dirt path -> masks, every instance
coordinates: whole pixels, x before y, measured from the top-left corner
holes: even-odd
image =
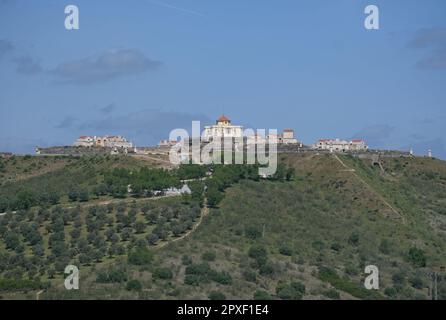
[[[402,214],[397,210],[380,194],[368,183],[356,173],[355,169],[351,168],[344,163],[336,154],[333,154],[336,160],[337,160],[345,169],[341,171],[345,171],[350,172],[362,183],[377,197],[394,213],[399,216],[402,220],[403,224],[406,224],[406,219],[404,215]]]
[[[40,296],[44,291],[45,290],[41,290],[37,292],[36,295],[36,300],[40,300]]]
[[[203,209],[201,210],[201,214],[199,220],[196,224],[193,225],[192,229],[187,232],[181,236],[169,241],[164,242],[156,246],[154,249],[160,249],[171,243],[185,239],[187,237],[195,231],[201,224],[203,220],[203,218],[209,214],[209,209],[207,205],[207,200],[205,197],[204,202]]]

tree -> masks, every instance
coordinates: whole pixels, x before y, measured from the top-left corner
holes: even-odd
[[[155,245],[159,239],[159,237],[155,234],[152,233],[147,236],[147,240],[150,245]]]
[[[153,259],[153,253],[146,248],[137,247],[137,248],[131,251],[128,255],[128,260],[130,264],[137,265],[142,265],[149,264]]]
[[[78,197],[79,201],[83,202],[87,202],[89,199],[89,193],[88,191],[84,189],[84,190],[79,191]]]
[[[141,291],[142,289],[142,285],[138,280],[134,279],[128,281],[126,286],[126,290],[131,291]]]
[[[416,267],[425,267],[426,265],[426,259],[425,254],[423,250],[415,247],[413,247],[409,249],[408,254],[408,258],[411,263]]]
[[[155,279],[162,279],[166,280],[171,279],[173,278],[173,274],[171,270],[168,268],[157,268],[153,271],[152,276]]]
[[[270,294],[268,292],[260,290],[256,290],[253,297],[254,300],[272,300],[272,298]]]
[[[140,221],[139,221],[135,223],[135,230],[137,234],[139,234],[144,233],[146,226],[144,222]]]
[[[21,243],[20,238],[18,234],[13,232],[8,232],[4,240],[6,245],[7,250],[8,249],[15,250]]]
[[[211,251],[208,251],[202,254],[202,259],[206,261],[214,261],[216,257],[216,256],[215,252]]]
[[[259,267],[267,263],[267,253],[266,249],[262,246],[253,246],[249,249],[248,253],[249,257],[253,258],[256,262],[257,266]]]
[[[206,193],[207,195],[208,205],[211,207],[216,207],[224,197],[222,192],[221,192],[217,189],[215,187],[212,187],[208,188]]]
[[[208,296],[209,299],[212,300],[226,300],[226,296],[222,293],[218,291],[211,291]]]
[[[68,193],[68,199],[70,199],[70,201],[77,201],[77,200],[79,196],[79,192],[75,189],[71,189]]]

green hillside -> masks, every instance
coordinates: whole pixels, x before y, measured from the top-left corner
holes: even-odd
[[[10,180],[0,186],[0,197],[9,199],[22,190],[39,190],[51,181],[59,186],[53,190],[60,195],[56,203],[38,203],[0,217],[0,295],[4,298],[20,298],[35,299],[37,291],[40,299],[80,298],[123,299],[355,299],[430,299],[431,271],[439,271],[438,297],[446,300],[446,272],[442,269],[446,264],[446,162],[425,158],[384,158],[379,164],[349,156],[298,154],[294,155],[280,155],[281,173],[269,180],[260,180],[253,174],[255,168],[239,166],[214,167],[212,177],[199,181],[204,172],[194,167],[170,171],[173,178],[190,178],[197,180],[189,183],[193,192],[191,196],[162,197],[133,194],[121,196],[111,192],[95,193],[95,188],[106,181],[111,185],[128,183],[125,172],[119,174],[119,179],[108,179],[112,167],[134,171],[152,164],[130,157],[59,160],[49,158],[39,165],[50,169],[16,173],[29,159],[17,158],[15,165],[3,159],[2,175]],[[66,291],[63,286],[63,267],[70,263],[80,266],[81,276],[80,291]],[[366,290],[363,285],[365,265],[376,265],[380,272],[380,290]],[[88,190],[90,197],[85,201],[68,198],[74,180]]]

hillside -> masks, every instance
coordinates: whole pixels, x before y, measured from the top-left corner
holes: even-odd
[[[88,191],[104,181],[104,172],[114,167],[136,170],[151,164],[129,157],[64,159],[47,158],[35,165],[39,169],[17,172],[38,160],[19,158],[3,163],[2,177],[8,177],[8,182],[0,185],[0,196],[9,197],[25,188],[39,189],[56,183],[61,194],[57,204],[45,203],[45,209],[35,205],[0,217],[2,241],[0,245],[0,295],[6,298],[35,298],[38,290],[40,299],[78,298],[201,299],[215,298],[262,299],[429,299],[430,271],[439,270],[438,298],[446,299],[446,282],[441,267],[446,266],[446,162],[425,158],[386,158],[381,161],[382,168],[369,161],[340,155],[295,154],[280,156],[280,161],[288,168],[294,168],[293,179],[257,180],[247,168],[215,168],[213,177],[203,181],[191,182],[193,193],[190,197],[118,197],[112,194],[92,196],[86,201],[70,201],[66,194],[77,180]],[[63,288],[62,268],[69,263],[79,264],[82,278],[80,291],[68,291]],[[364,267],[370,264],[378,266],[380,271],[380,288],[377,292],[364,289]],[[79,234],[72,235],[77,222],[81,226]],[[34,239],[29,234],[32,228],[40,233]],[[204,184],[209,185],[206,193],[197,192]],[[7,243],[15,241],[17,246],[8,248]],[[99,254],[100,248],[107,248],[106,254]],[[17,233],[16,239],[12,239],[10,233]],[[43,248],[36,251],[36,244]]]

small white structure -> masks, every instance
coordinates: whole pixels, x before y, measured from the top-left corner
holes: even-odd
[[[172,187],[164,190],[164,193],[167,195],[177,195],[186,194],[190,194],[192,193],[190,188],[189,188],[187,184],[184,184],[180,189]]]
[[[168,147],[173,146],[179,143],[178,141],[174,140],[161,140],[158,144],[158,146],[163,147]]]
[[[243,126],[236,125],[232,125],[230,119],[223,115],[216,120],[216,124],[211,126],[204,126],[204,139],[208,141],[213,139],[224,138],[243,138]]]
[[[432,151],[430,148],[428,151],[428,157],[431,158],[432,158]]]
[[[294,130],[292,129],[286,128],[288,129],[284,129],[281,139],[281,142],[284,144],[297,144],[298,142],[296,138],[295,140],[294,134]]]

